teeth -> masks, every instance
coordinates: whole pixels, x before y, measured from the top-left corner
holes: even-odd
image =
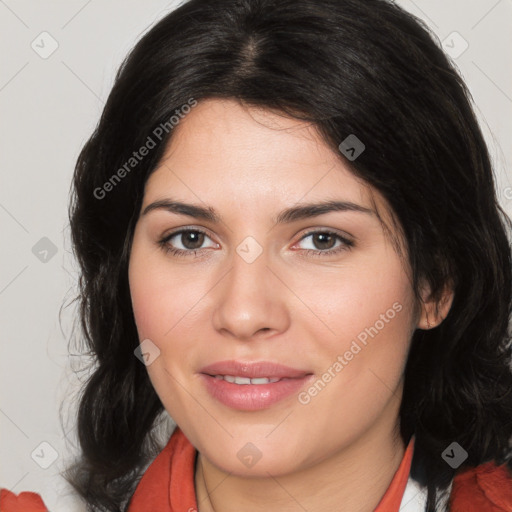
[[[234,376],[226,375],[225,376],[221,375],[215,375],[215,378],[219,380],[224,380],[228,382],[237,384],[241,385],[256,384],[256,385],[261,384],[265,384],[277,382],[282,379],[276,378],[251,378]]]
[[[272,380],[269,378],[254,378],[249,380],[252,382],[250,383],[255,384],[265,384],[269,383],[273,381],[275,382],[279,379],[272,379]]]

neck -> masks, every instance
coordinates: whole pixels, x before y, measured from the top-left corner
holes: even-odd
[[[262,478],[249,478],[236,476],[219,469],[199,453],[196,460],[195,483],[198,512],[237,512],[241,510],[252,512],[275,510],[286,512],[295,512],[302,509],[311,512],[334,510],[342,512],[373,512],[389,486],[405,452],[405,446],[398,432],[397,411],[394,407],[390,414],[383,413],[396,421],[380,421],[351,444],[335,453],[330,457],[311,467],[276,477]]]

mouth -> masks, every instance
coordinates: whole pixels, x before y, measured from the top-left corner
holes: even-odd
[[[278,379],[276,380],[300,378],[312,373],[308,371],[299,369],[269,361],[245,362],[234,360],[226,360],[217,362],[204,367],[199,372],[214,377],[227,377],[228,382],[233,382],[230,378],[238,379]],[[237,384],[246,384],[250,383],[245,380]]]
[[[215,400],[233,409],[248,411],[266,409],[290,396],[296,393],[314,377],[312,372],[266,361],[256,362],[222,361],[205,367],[200,370],[200,375],[207,391]]]

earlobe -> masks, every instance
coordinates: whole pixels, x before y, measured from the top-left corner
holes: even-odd
[[[453,287],[451,285],[447,285],[443,291],[441,298],[437,301],[431,297],[430,287],[428,285],[423,287],[421,309],[419,318],[417,328],[428,330],[436,327],[442,323],[447,316],[452,306],[454,295]]]

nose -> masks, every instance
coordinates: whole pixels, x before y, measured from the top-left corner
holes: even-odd
[[[271,263],[265,251],[250,263],[237,253],[233,255],[232,264],[226,275],[215,288],[215,303],[212,321],[215,329],[222,334],[238,340],[247,341],[256,338],[269,337],[286,330],[289,324],[289,314],[286,306],[288,298],[288,290],[276,276],[275,271],[271,270]]]

